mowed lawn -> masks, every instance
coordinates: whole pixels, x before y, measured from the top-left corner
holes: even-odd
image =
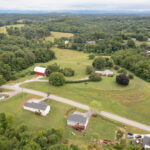
[[[7,28],[12,27],[23,27],[25,25],[23,24],[17,24],[15,25],[9,25],[1,27],[0,28],[0,33],[7,33],[6,28],[7,26]]]
[[[76,131],[76,130],[71,127],[67,126],[67,111],[74,107],[68,105],[51,100],[46,101],[51,107],[50,113],[45,117],[41,116],[39,116],[33,113],[23,109],[23,105],[24,103],[32,98],[40,98],[34,95],[23,93],[21,93],[3,102],[0,102],[0,113],[4,112],[4,113],[13,115],[15,118],[14,122],[16,126],[21,125],[27,125],[31,133],[32,132],[37,132],[40,130],[44,129],[59,128],[64,129],[64,138],[68,139],[70,143],[79,144],[83,146],[87,146],[87,145],[91,140],[92,135],[93,133],[97,133],[99,134],[101,139],[115,140],[114,139],[116,129],[117,130],[123,127],[123,125],[117,123],[100,117],[95,118],[91,117],[88,128],[85,132],[86,132],[86,136],[84,136],[84,133]],[[127,131],[138,133],[146,133],[142,131],[140,131],[131,127],[127,127]],[[76,109],[76,111],[80,111],[83,112],[85,111]],[[74,112],[69,112],[72,113]]]
[[[51,32],[51,35],[50,36],[45,38],[46,41],[50,41],[53,42],[55,38],[60,38],[64,37],[68,38],[73,37],[73,34],[71,33],[55,32]]]
[[[37,90],[45,92],[49,91],[49,92],[65,98],[68,98],[88,105],[91,101],[95,100],[101,102],[104,110],[136,121],[150,125],[150,111],[150,84],[136,77],[135,78],[134,80],[131,80],[130,85],[126,87],[120,86],[115,82],[115,76],[113,77],[103,77],[102,81],[97,83],[88,83],[88,85],[84,84],[85,83],[71,84],[66,84],[65,86],[61,87],[56,87],[52,86],[47,83],[41,83],[37,82],[25,84],[24,83],[23,87]],[[66,78],[69,80],[72,80],[84,78],[86,77],[85,73],[85,69],[87,65],[91,65],[92,61],[88,59],[88,54],[85,54],[80,52],[55,48],[53,48],[56,54],[57,59],[44,64],[38,64],[42,66],[46,66],[49,64],[57,63],[62,67],[70,67],[75,70],[75,76],[70,78]]]

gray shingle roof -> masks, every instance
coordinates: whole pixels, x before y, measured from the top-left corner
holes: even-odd
[[[45,110],[46,109],[48,105],[44,102],[37,103],[33,102],[29,103],[31,102],[28,102],[23,105],[26,107],[33,108],[34,109]]]
[[[70,116],[69,114],[68,121],[72,121],[80,123],[85,124],[88,118],[83,116],[79,114],[71,114]]]
[[[146,145],[150,146],[150,137],[144,136],[143,141],[143,147],[147,146]]]

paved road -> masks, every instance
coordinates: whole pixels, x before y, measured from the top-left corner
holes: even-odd
[[[75,102],[69,99],[64,98],[54,95],[51,94],[49,97],[46,93],[33,90],[24,88],[21,88],[20,85],[24,83],[34,82],[36,81],[41,82],[43,81],[38,79],[40,78],[36,78],[29,80],[15,84],[16,85],[4,85],[0,87],[7,89],[14,90],[17,92],[15,93],[24,92],[36,95],[42,96],[43,97],[39,100],[43,101],[47,98],[49,98],[53,100],[67,104],[72,106],[77,107],[81,109],[89,111],[89,107],[87,105],[81,104],[77,102]],[[150,126],[145,125],[128,119],[122,117],[106,112],[102,111],[101,113],[100,111],[100,115],[113,120],[126,124],[130,126],[132,126],[143,130],[148,131],[150,132]],[[44,82],[46,82],[45,80]]]

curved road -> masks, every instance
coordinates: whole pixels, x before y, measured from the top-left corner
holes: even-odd
[[[0,87],[3,88],[13,90],[15,90],[17,94],[21,92],[29,93],[32,94],[41,96],[44,97],[39,100],[43,101],[47,98],[49,98],[56,101],[60,102],[77,107],[81,109],[89,111],[89,107],[86,105],[73,101],[69,99],[64,98],[54,95],[47,96],[47,94],[46,93],[33,90],[24,88],[21,88],[20,85],[26,83],[38,81],[39,82],[48,82],[45,80],[39,80],[39,76],[38,78],[36,78],[22,82],[12,85],[4,85]],[[117,115],[112,114],[104,111],[103,111],[99,113],[100,115],[105,117],[122,123],[131,126],[144,130],[150,132],[150,126],[145,125],[128,119],[121,117]]]

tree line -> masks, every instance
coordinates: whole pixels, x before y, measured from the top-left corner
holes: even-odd
[[[127,68],[125,69],[129,70],[134,73],[139,77],[149,82],[150,82],[150,55],[149,55],[145,52],[139,50],[133,49],[129,49],[131,50],[123,50],[119,51],[112,55],[112,59],[113,59],[115,64],[120,65],[122,67]]]

